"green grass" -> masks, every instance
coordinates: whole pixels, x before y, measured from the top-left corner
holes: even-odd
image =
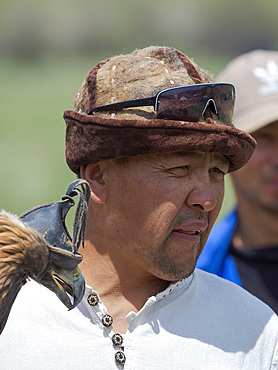
[[[32,64],[22,64],[5,61],[0,61],[0,78],[1,82],[0,91],[1,110],[0,133],[0,179],[1,183],[0,200],[0,207],[19,214],[34,205],[57,200],[63,195],[68,185],[76,176],[66,167],[64,149],[65,124],[62,116],[64,109],[71,109],[74,95],[91,65],[95,65],[95,60],[70,60],[51,60],[47,62]]]
[[[81,58],[71,57],[60,59],[48,59],[35,63],[6,60],[0,60],[0,95],[1,109],[0,132],[0,209],[4,208],[8,211],[20,214],[33,206],[57,200],[64,194],[70,182],[75,179],[75,175],[69,170],[65,162],[64,149],[65,125],[62,115],[64,110],[73,108],[73,98],[88,70],[107,55],[103,56]],[[233,200],[229,182],[221,215],[231,206]],[[220,68],[219,63],[214,65],[213,60],[208,59],[207,64],[204,56],[204,63],[200,62],[200,57],[196,60],[201,66],[208,65],[211,70],[216,73]]]

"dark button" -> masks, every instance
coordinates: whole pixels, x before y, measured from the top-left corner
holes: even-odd
[[[120,351],[118,351],[117,353],[116,351],[115,358],[116,362],[117,362],[122,365],[124,365],[126,360],[126,357],[124,353]]]
[[[112,341],[115,346],[118,346],[122,345],[123,341],[123,337],[119,334],[114,334],[112,337]]]
[[[99,299],[97,294],[94,293],[89,295],[87,300],[89,304],[89,305],[94,306],[95,306],[99,303]]]
[[[111,326],[113,322],[113,320],[112,316],[111,316],[107,314],[104,316],[103,315],[102,321],[103,325],[107,327]]]

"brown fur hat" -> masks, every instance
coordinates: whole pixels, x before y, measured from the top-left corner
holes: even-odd
[[[152,153],[161,153],[177,151],[191,151],[216,152],[228,156],[231,162],[230,172],[242,167],[249,159],[255,147],[255,141],[249,134],[237,129],[231,124],[224,124],[210,118],[201,122],[191,122],[157,119],[153,107],[139,107],[107,112],[98,112],[92,115],[86,114],[91,108],[103,105],[129,100],[154,96],[159,91],[169,87],[212,82],[212,78],[208,72],[202,69],[184,54],[173,48],[152,46],[141,50],[136,50],[130,54],[115,56],[102,61],[90,70],[83,82],[75,98],[74,110],[66,110],[63,115],[66,122],[66,160],[71,170],[77,173],[82,164],[96,163],[100,160],[121,158]]]

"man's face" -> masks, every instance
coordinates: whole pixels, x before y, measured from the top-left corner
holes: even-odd
[[[175,281],[190,275],[194,270],[197,259],[203,248],[210,230],[220,210],[224,193],[224,175],[228,170],[229,163],[226,157],[212,153],[192,152],[161,155],[132,157],[123,165],[108,167],[105,177],[109,190],[105,206],[107,215],[104,227],[108,242],[114,246],[113,250],[120,259],[124,259],[136,269],[143,270],[154,276],[164,280]]]
[[[242,197],[245,201],[259,209],[263,209],[269,212],[278,214],[278,121],[277,121],[251,134],[257,141],[257,147],[248,163],[239,170],[233,173],[232,177],[236,192],[240,200]]]

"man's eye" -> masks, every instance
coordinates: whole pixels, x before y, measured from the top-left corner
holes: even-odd
[[[187,170],[188,168],[188,166],[179,166],[174,169],[176,169]]]
[[[185,176],[183,175],[187,174],[188,170],[188,166],[177,166],[179,167],[175,167],[168,169],[167,173],[168,172],[174,175],[179,177],[180,176]]]
[[[215,167],[210,170],[210,171],[216,174],[218,174],[222,176],[225,176],[227,172],[227,171],[222,170],[217,167]]]

